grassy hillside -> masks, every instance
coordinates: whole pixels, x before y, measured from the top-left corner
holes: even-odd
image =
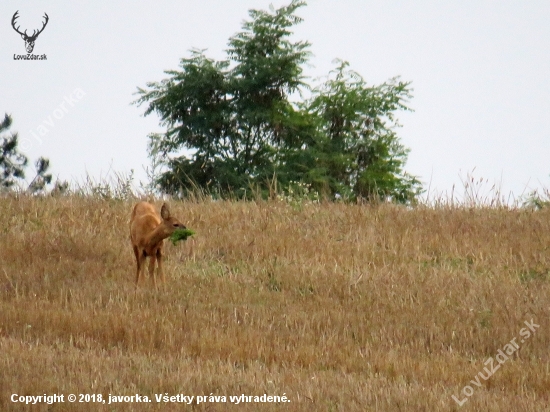
[[[37,404],[28,411],[154,410],[409,411],[550,411],[550,212],[485,208],[446,208],[409,210],[393,206],[376,207],[336,204],[289,205],[282,202],[170,202],[172,213],[197,232],[195,237],[176,246],[165,242],[167,284],[155,292],[149,278],[135,291],[135,263],[129,240],[128,222],[133,203],[72,196],[57,198],[0,198],[0,411],[28,410],[10,401],[11,395],[80,394],[123,395],[148,395],[152,404],[121,403],[102,406],[92,403]],[[194,404],[156,403],[154,394],[227,397],[227,402]],[[488,380],[481,379],[487,361],[514,339],[518,347]],[[231,403],[229,396],[240,395],[286,395],[290,403]],[[526,339],[524,321],[540,325]],[[452,397],[466,402],[460,408]]]

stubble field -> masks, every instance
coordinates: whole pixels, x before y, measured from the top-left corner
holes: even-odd
[[[488,208],[418,208],[410,210],[390,205],[290,204],[282,202],[170,201],[171,213],[198,233],[191,239],[176,246],[165,243],[167,283],[155,291],[148,276],[136,292],[134,257],[130,246],[128,223],[133,202],[73,196],[62,197],[4,197],[0,201],[0,410],[46,411],[145,410],[250,411],[550,411],[550,212]],[[11,402],[12,395],[65,394],[65,403],[28,406]],[[264,394],[288,399],[280,403],[231,402],[230,396],[260,396]],[[101,394],[106,403],[67,403],[67,394]],[[193,404],[157,402],[154,394],[195,396]],[[130,396],[148,396],[152,403],[109,403],[109,395]],[[197,405],[196,396],[205,396],[205,401]]]

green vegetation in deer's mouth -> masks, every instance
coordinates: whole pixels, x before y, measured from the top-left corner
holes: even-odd
[[[194,235],[196,233],[192,230],[188,229],[176,229],[169,238],[174,245],[179,241],[183,240],[187,240],[187,238]]]

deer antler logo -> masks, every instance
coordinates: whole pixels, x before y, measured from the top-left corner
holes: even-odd
[[[12,26],[17,33],[19,33],[24,40],[27,53],[32,53],[34,48],[35,42],[39,34],[43,31],[47,24],[49,20],[48,14],[44,13],[45,22],[44,22],[42,27],[39,31],[34,30],[31,36],[27,35],[27,30],[24,32],[19,31],[19,26],[15,28],[16,20],[18,17],[18,11],[16,11],[12,19]]]

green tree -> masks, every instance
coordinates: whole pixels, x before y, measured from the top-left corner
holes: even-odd
[[[252,185],[263,183],[273,175],[283,150],[290,147],[300,147],[303,116],[289,101],[289,96],[303,85],[302,66],[308,59],[307,42],[291,42],[289,27],[302,20],[293,13],[305,2],[293,0],[290,5],[270,12],[255,10],[249,12],[252,20],[243,24],[243,31],[229,39],[228,60],[217,62],[204,56],[204,51],[193,50],[190,58],[181,60],[180,71],[168,71],[169,78],[158,83],[147,83],[149,90],[137,89],[140,96],[136,103],[149,103],[145,113],[157,112],[167,129],[166,133],[150,135],[149,151],[152,157],[163,160],[168,169],[159,175],[157,182],[163,191],[177,193],[194,185],[225,193],[232,192],[242,196]]]
[[[403,172],[408,150],[401,145],[395,131],[397,124],[394,113],[398,110],[407,110],[406,99],[410,97],[409,84],[393,79],[379,86],[368,87],[360,76],[347,68],[347,63],[341,63],[325,83],[312,90],[304,81],[303,68],[309,56],[309,42],[290,40],[291,28],[302,20],[294,13],[306,2],[293,0],[290,5],[268,11],[250,10],[251,20],[243,23],[243,30],[229,39],[226,61],[217,61],[207,58],[202,50],[193,50],[190,57],[180,61],[180,70],[166,72],[170,77],[159,82],[147,83],[147,89],[138,88],[136,104],[147,104],[145,115],[156,112],[167,131],[150,135],[149,152],[154,164],[163,167],[154,182],[164,192],[179,194],[196,186],[225,195],[229,193],[242,197],[251,187],[265,190],[275,178],[280,188],[292,184],[307,185],[323,197],[331,198],[338,194],[347,199],[363,198],[367,199],[382,198],[405,203],[411,201],[420,189],[419,180]],[[311,96],[307,101],[294,103],[290,99],[311,91]]]
[[[18,133],[13,133],[7,134],[12,124],[12,118],[6,113],[4,119],[0,124],[0,188],[7,190],[13,189],[18,183],[22,183],[25,176],[25,169],[28,164],[28,158],[23,154],[18,151]],[[43,192],[47,184],[51,183],[52,175],[47,173],[49,166],[49,160],[41,157],[35,162],[36,171],[36,175],[26,189],[31,193],[36,193]],[[1,135],[6,133],[6,137]]]
[[[35,176],[31,182],[28,186],[27,190],[32,193],[42,193],[46,190],[46,186],[51,183],[52,179],[52,175],[47,172],[49,168],[50,164],[49,159],[41,157],[35,162],[36,173]],[[66,184],[58,182],[57,181],[54,190],[61,192],[64,188],[66,190],[67,186]]]
[[[27,165],[28,161],[26,156],[18,152],[18,137],[17,133],[12,133],[3,137],[2,134],[7,134],[12,124],[12,118],[6,113],[4,119],[0,124],[0,185],[4,190],[12,188],[19,179],[24,179],[25,175],[24,170]]]
[[[411,110],[405,105],[411,96],[410,83],[401,82],[397,77],[377,86],[368,86],[360,74],[348,69],[348,62],[339,62],[338,68],[334,69],[325,83],[313,90],[313,97],[304,105],[317,121],[317,138],[314,144],[308,147],[315,159],[315,166],[308,170],[302,180],[308,181],[326,195],[333,196],[337,194],[349,199],[361,198],[369,200],[383,200],[388,199],[400,203],[411,202],[421,190],[420,182],[414,177],[402,171],[409,151],[400,142],[395,130],[399,125],[395,117],[396,110]]]

